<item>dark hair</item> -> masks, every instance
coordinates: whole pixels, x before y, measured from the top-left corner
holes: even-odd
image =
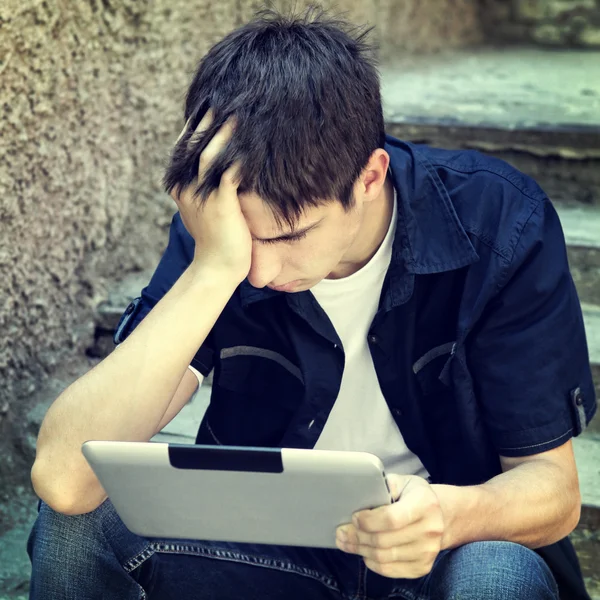
[[[374,150],[384,145],[385,137],[378,72],[373,47],[365,41],[372,28],[352,26],[341,19],[328,16],[322,8],[312,5],[302,14],[285,16],[271,9],[262,9],[252,21],[227,35],[202,58],[187,94],[184,117],[190,124],[174,149],[164,179],[164,186],[170,194],[176,185],[188,186],[197,175],[199,155],[216,132],[230,116],[235,115],[236,129],[227,147],[213,162],[196,193],[203,202],[219,184],[221,174],[236,161],[241,163],[239,193],[254,192],[269,205],[277,221],[294,225],[306,205],[315,206],[336,198],[348,209],[353,204],[352,188]],[[190,137],[209,108],[213,111],[213,122],[203,136]]]

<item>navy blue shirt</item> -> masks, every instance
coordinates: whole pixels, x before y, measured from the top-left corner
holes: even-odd
[[[398,204],[398,219],[391,260],[368,341],[381,389],[409,449],[419,457],[435,482],[462,485],[482,483],[501,472],[499,456],[515,457],[536,454],[559,446],[581,433],[597,410],[580,304],[569,269],[564,239],[557,213],[543,191],[533,180],[502,161],[471,151],[450,151],[409,144],[388,136],[386,145]],[[331,323],[309,290],[293,294],[254,288],[245,280],[236,290],[191,364],[204,374],[215,368],[211,402],[198,433],[196,443],[307,448],[314,447],[337,397],[344,367],[344,349]],[[120,325],[116,341],[124,339],[178,279],[193,258],[193,242],[177,213],[173,220],[167,249],[149,284]]]

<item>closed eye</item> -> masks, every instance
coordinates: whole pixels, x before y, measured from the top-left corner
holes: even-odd
[[[307,237],[307,232],[303,232],[293,237],[277,238],[261,240],[256,240],[263,244],[291,243],[299,241]]]

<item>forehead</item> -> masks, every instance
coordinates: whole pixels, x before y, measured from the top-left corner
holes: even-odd
[[[240,207],[252,234],[258,237],[268,237],[290,232],[292,229],[288,223],[281,219],[279,223],[273,211],[268,204],[257,195],[253,193],[245,193],[239,195]],[[294,222],[294,229],[299,229],[310,224],[324,216],[328,209],[328,205],[315,207],[307,206],[300,215]]]

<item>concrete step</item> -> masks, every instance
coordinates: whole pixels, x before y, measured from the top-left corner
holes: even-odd
[[[597,398],[600,399],[600,306],[583,303],[582,306],[587,338],[589,355],[593,379],[595,383],[596,393]],[[600,440],[600,417],[596,417],[591,423],[587,433],[590,435],[595,434]]]
[[[432,56],[401,57],[381,69],[383,97],[387,131],[400,138],[450,148],[474,148],[502,158],[536,179],[552,199],[560,214],[567,242],[571,268],[582,302],[600,305],[600,78],[592,80],[591,75],[600,73],[600,52],[562,51],[526,48],[485,48],[458,51]]]
[[[579,475],[583,506],[581,519],[577,528],[570,536],[578,556],[588,592],[593,600],[600,600],[600,571],[598,567],[600,563],[600,442],[598,438],[588,437],[587,432],[573,440],[573,444]]]
[[[593,529],[587,528],[583,520],[570,537],[578,557],[587,590],[592,600],[600,600],[600,574],[597,567],[600,563],[600,528]],[[597,509],[596,513],[600,513]]]
[[[600,206],[588,206],[584,205],[568,206],[557,204],[556,209],[558,214],[563,228],[567,245],[576,248],[587,248],[595,250],[600,250]]]
[[[588,507],[595,508],[600,516],[600,439],[583,435],[573,439],[573,444],[580,480],[580,486],[582,497],[582,504]],[[600,526],[600,519],[598,523]]]
[[[381,68],[382,94],[387,123],[432,127],[454,127],[464,143],[482,144],[483,149],[513,148],[517,145],[544,155],[586,158],[600,158],[600,141],[596,135],[600,126],[600,51],[552,50],[535,47],[485,47],[457,50],[434,55],[399,56]],[[477,131],[485,131],[485,136],[476,135]]]
[[[496,48],[484,47],[424,56],[399,57],[381,68],[383,100],[387,132],[399,138],[446,148],[478,149],[506,160],[538,181],[553,201],[568,204],[600,204],[600,52],[519,47]]]
[[[578,205],[574,206],[554,203],[559,215],[566,239],[570,268],[582,302],[600,305],[600,205]]]
[[[600,205],[566,205],[555,202],[555,206],[560,218],[566,241],[570,267],[582,303],[600,305]]]

